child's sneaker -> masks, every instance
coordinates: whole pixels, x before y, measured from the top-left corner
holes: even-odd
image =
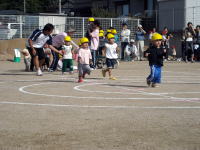
[[[43,74],[41,70],[39,69],[38,68],[37,75],[38,76],[42,76]]]
[[[78,82],[78,83],[82,83],[83,81],[83,79],[79,79]]]
[[[117,80],[117,78],[113,77],[108,78],[111,80]]]
[[[84,82],[83,81],[82,77],[79,77],[78,83]]]
[[[155,88],[159,87],[156,83],[152,83],[152,87]]]
[[[149,87],[151,85],[151,81],[147,79],[146,82]]]
[[[106,70],[102,69],[102,73],[103,77],[106,77]]]

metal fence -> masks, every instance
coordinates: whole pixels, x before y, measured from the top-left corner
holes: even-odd
[[[0,15],[0,39],[22,38],[27,38],[33,31],[34,30],[38,28],[41,29],[43,28],[45,24],[50,23],[52,23],[55,27],[54,34],[65,31],[67,26],[73,26],[76,30],[75,35],[74,33],[73,38],[80,38],[84,36],[87,29],[87,25],[88,23],[87,18],[77,17],[54,16],[36,16],[16,15]],[[122,22],[126,22],[128,24],[129,28],[131,31],[131,37],[133,37],[138,24],[140,23],[140,19],[131,19],[125,18],[127,19],[115,18],[94,18],[99,20],[102,28],[105,30],[112,26],[113,27],[118,31],[118,33],[121,31],[122,27]]]

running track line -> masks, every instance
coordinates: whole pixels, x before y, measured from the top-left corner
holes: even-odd
[[[72,105],[56,104],[49,104],[33,103],[25,103],[15,102],[1,101],[0,104],[5,105],[20,105],[35,106],[52,107],[60,107],[77,108],[101,108],[105,109],[103,108],[114,109],[200,109],[200,106],[185,106],[181,107],[173,106],[166,106],[162,107],[158,106],[145,106],[147,107],[143,106],[98,106],[92,105],[94,106],[84,105]]]

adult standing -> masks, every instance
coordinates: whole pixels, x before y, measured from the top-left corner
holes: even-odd
[[[129,29],[128,28],[127,24],[123,23],[125,24],[122,24],[121,38],[120,37],[121,41],[121,60],[124,60],[124,54],[126,46],[129,44],[130,39],[130,35],[131,33]]]
[[[189,61],[188,60],[189,52],[190,49],[191,51],[191,61],[193,64],[194,60],[194,45],[193,41],[194,43],[195,31],[193,27],[193,24],[190,22],[188,22],[187,26],[184,31],[185,39],[185,62]]]
[[[170,39],[173,37],[171,33],[169,32],[167,27],[164,27],[163,32],[162,30],[162,35],[164,43],[165,48],[166,46],[165,60],[168,60],[169,53],[170,47]]]
[[[142,25],[138,25],[138,27],[136,33],[135,32],[136,38],[136,42],[137,48],[139,52],[139,60],[142,61],[143,59],[144,47],[144,43],[145,37],[143,36],[147,33],[146,32],[143,28]]]
[[[53,45],[56,49],[61,50],[62,48],[63,43],[64,45],[64,39],[66,36],[70,36],[70,37],[74,34],[75,30],[74,28],[70,27],[69,26],[66,32],[64,32],[60,33],[55,36],[52,41],[53,41]],[[53,51],[52,50],[53,60],[50,67],[49,71],[52,72],[56,70],[57,68],[58,63],[59,59],[59,57],[58,53],[56,53]],[[71,41],[72,44],[77,48],[79,47],[74,43],[76,42]]]
[[[92,57],[92,63],[93,63],[91,67],[94,69],[96,69],[96,58],[97,52],[99,45],[99,32],[100,22],[97,20],[94,21],[94,27],[93,25],[92,32],[90,34],[91,39],[90,44],[91,42],[90,46]]]

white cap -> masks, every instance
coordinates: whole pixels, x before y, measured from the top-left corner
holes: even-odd
[[[130,42],[134,43],[136,41],[133,39],[131,39]]]
[[[139,24],[138,27],[142,28],[142,26],[143,25]]]

